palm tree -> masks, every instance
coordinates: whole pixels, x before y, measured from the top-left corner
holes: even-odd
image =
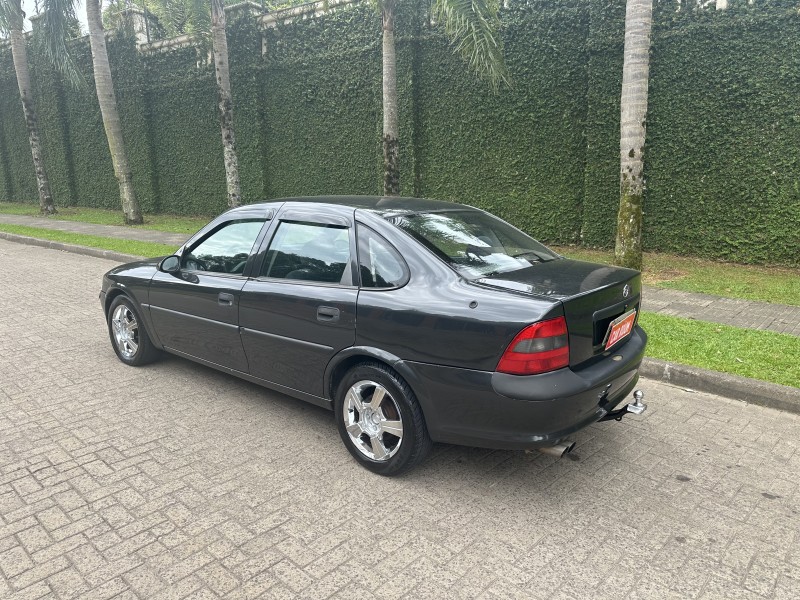
[[[431,14],[434,20],[444,24],[445,31],[458,52],[476,74],[489,80],[494,89],[510,81],[503,58],[502,43],[497,33],[499,28],[498,3],[494,0],[431,0]],[[382,15],[383,33],[383,113],[384,195],[398,195],[400,188],[398,123],[398,103],[396,87],[396,58],[394,34],[396,0],[377,0]]]
[[[395,0],[383,0],[381,4],[383,37],[382,44],[382,87],[383,109],[383,139],[384,174],[383,195],[399,195],[400,189],[398,122],[398,102],[396,86],[396,59],[394,33]]]
[[[641,270],[642,264],[642,229],[643,213],[642,209],[644,193],[643,162],[646,129],[645,124],[648,99],[650,37],[652,25],[652,10],[653,0],[627,0],[625,24],[624,58],[621,100],[620,141],[620,203],[618,215],[615,251],[615,264]]]
[[[56,210],[51,192],[44,162],[38,127],[38,120],[32,92],[25,40],[23,34],[24,14],[21,8],[21,0],[0,0],[0,31],[9,34],[13,59],[31,150],[39,197],[40,209],[42,214],[56,214]]]
[[[119,185],[121,201],[126,224],[142,224],[143,220],[140,208],[134,192],[131,169],[128,161],[107,52],[105,34],[102,22],[100,0],[86,0],[87,19],[92,57],[96,91],[116,177]]]
[[[226,33],[226,20],[223,0],[211,0],[211,25],[212,41],[218,96],[218,108],[222,138],[228,202],[228,206],[232,208],[241,205],[241,191],[233,121],[233,104],[231,91]]]
[[[241,190],[233,120],[233,103],[231,89],[226,31],[226,17],[224,7],[224,0],[210,0],[210,14],[207,0],[138,0],[136,4],[156,16],[167,35],[196,34],[200,40],[206,41],[210,30],[217,85],[218,109],[222,139],[225,170],[228,206],[232,208],[241,205]]]
[[[143,222],[141,211],[133,189],[132,174],[126,151],[107,52],[105,34],[102,22],[100,0],[85,0],[96,91],[116,178],[118,182],[122,207],[126,224],[139,224]],[[45,50],[52,62],[73,82],[82,80],[67,52],[64,39],[68,21],[74,14],[76,0],[43,0],[44,14],[42,23],[47,43]]]

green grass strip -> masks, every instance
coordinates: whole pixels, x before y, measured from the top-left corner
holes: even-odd
[[[643,283],[659,287],[726,297],[789,305],[800,305],[800,270],[784,267],[733,264],[659,253],[644,253]],[[613,252],[561,246],[558,251],[571,258],[606,264],[613,264]]]
[[[209,222],[212,217],[202,216],[191,217],[163,214],[144,214],[144,225],[138,225],[133,227],[175,233],[193,234]],[[118,210],[113,210],[82,207],[57,207],[58,213],[50,217],[42,217],[51,220],[73,221],[96,224],[121,226],[125,224],[122,212]],[[39,205],[9,202],[0,202],[0,213],[14,215],[41,217],[39,209]]]
[[[660,287],[727,297],[789,305],[800,305],[800,276],[783,274],[764,275],[753,270],[741,267],[735,271],[726,273],[724,277],[719,276],[715,269],[697,268],[690,277],[657,283]]]
[[[17,225],[0,224],[0,231],[36,238],[119,252],[138,256],[155,257],[172,254],[178,248],[176,246],[122,239],[97,236]]]
[[[640,316],[640,323],[649,336],[647,351],[648,356],[669,361],[800,388],[800,337],[772,332],[746,329],[719,324],[644,312]]]

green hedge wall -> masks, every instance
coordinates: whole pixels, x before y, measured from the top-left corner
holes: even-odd
[[[797,11],[757,11],[744,8],[707,19],[678,22],[659,32],[652,56],[652,103],[649,115],[647,171],[648,185],[645,234],[648,246],[669,251],[722,257],[736,261],[799,263],[800,255],[800,115],[797,110],[800,87],[800,22]]]
[[[309,19],[268,31],[268,57],[264,69],[263,99],[265,144],[264,179],[266,197],[331,193],[381,193],[381,93],[380,18],[368,5],[343,10],[326,19]]]
[[[429,31],[422,47],[419,93],[421,191],[423,195],[464,201],[493,211],[543,240],[578,242],[581,222],[585,144],[584,137],[586,77],[585,41],[587,37],[588,15],[584,9],[566,3],[556,11],[547,6],[512,9],[506,13],[504,34],[508,65],[513,78],[513,87],[496,94],[468,74],[459,58],[454,55],[441,35]]]
[[[5,199],[33,201],[38,199],[30,148],[13,66],[10,47],[0,48],[0,122],[0,192]],[[49,132],[42,132],[43,137]],[[47,157],[49,165],[49,153]]]
[[[603,247],[613,245],[616,232],[616,220],[619,203],[619,175],[620,99],[622,79],[625,7],[624,2],[613,0],[597,0],[590,5],[590,27],[587,45],[586,124],[585,131],[586,141],[581,237],[581,241],[586,245]]]
[[[397,21],[402,193],[465,201],[498,213],[544,241],[607,247],[613,243],[618,195],[619,111],[625,0],[514,0],[502,11],[503,35],[513,86],[496,94],[469,73],[438,28],[428,23],[424,0],[403,2]],[[796,100],[800,95],[800,20],[794,0],[735,1],[727,11],[686,9],[675,0],[655,0],[646,163],[645,248],[740,261],[800,265],[800,122]],[[246,202],[289,195],[336,193],[381,193],[381,29],[379,15],[366,2],[317,18],[306,16],[261,32],[252,18],[229,19],[229,42],[241,179]],[[205,48],[186,48],[142,56],[131,38],[121,34],[110,41],[109,50],[137,194],[145,211],[211,215],[225,209],[225,179],[215,102],[214,72]],[[31,47],[32,67],[48,170],[57,204],[117,208],[119,197],[93,87],[88,41],[72,42],[89,89],[79,92],[62,83]],[[0,51],[0,199],[35,203],[36,189],[9,48]]]

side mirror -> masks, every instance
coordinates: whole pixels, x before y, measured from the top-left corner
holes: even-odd
[[[159,270],[167,273],[174,274],[178,273],[180,270],[180,257],[176,255],[172,255],[174,256],[169,256],[162,260],[159,266]]]

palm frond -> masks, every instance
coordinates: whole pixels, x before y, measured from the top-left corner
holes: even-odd
[[[504,61],[502,40],[499,35],[500,22],[498,14],[498,3],[494,0],[432,0],[431,13],[434,20],[443,24],[446,32],[456,50],[478,76],[488,79],[493,88],[497,90],[501,84],[510,85],[510,77]]]
[[[210,3],[206,0],[133,0],[135,4],[145,9],[158,20],[159,25],[163,28],[167,36],[174,37],[186,34],[204,34],[210,27]]]
[[[175,12],[171,10],[171,0],[142,0],[133,3],[139,8],[145,11],[156,18],[160,26],[163,27],[167,35],[172,36],[178,35],[183,32],[175,31],[178,29],[175,25],[176,20],[179,21],[175,16]]]
[[[22,29],[24,20],[24,14],[21,8],[20,0],[0,0],[0,34],[7,36],[12,29]]]
[[[185,0],[188,6],[189,21],[192,25],[192,33],[200,34],[204,34],[210,31],[211,21],[211,16],[210,3],[205,0]]]
[[[36,43],[40,45],[42,51],[57,71],[61,73],[70,84],[79,89],[83,89],[87,87],[86,81],[75,63],[66,46],[70,26],[77,18],[75,10],[75,0],[42,0],[43,15],[41,21],[41,35],[36,35]]]

